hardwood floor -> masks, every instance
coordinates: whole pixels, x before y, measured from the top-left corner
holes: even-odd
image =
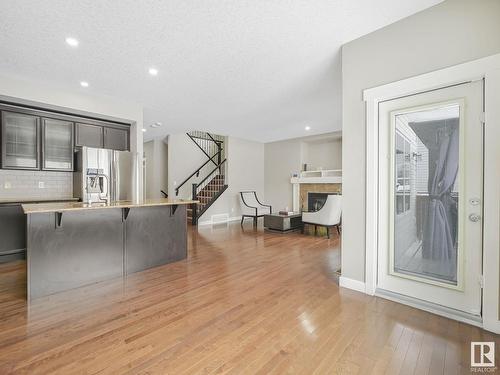
[[[334,235],[331,240],[292,233],[284,235],[253,230],[250,222],[243,232],[238,224],[213,228],[201,227],[199,233],[193,228],[189,235],[189,260],[134,274],[124,280],[114,280],[40,299],[28,305],[24,300],[25,266],[23,262],[0,266],[0,374],[74,374],[337,374],[470,374],[470,341],[497,341],[497,362],[500,337],[474,327],[378,298],[339,288],[335,271],[340,267],[339,239]]]

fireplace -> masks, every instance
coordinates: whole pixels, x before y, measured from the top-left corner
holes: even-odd
[[[299,207],[298,210],[305,211],[312,210],[313,205],[309,206],[309,202],[308,198],[310,193],[322,193],[326,196],[332,194],[342,194],[342,184],[338,183],[297,183],[293,184],[294,188],[294,207]],[[323,199],[326,201],[326,198]]]
[[[308,192],[307,197],[308,206],[308,210],[309,212],[313,211],[317,211],[321,209],[325,203],[328,196],[329,195],[335,195],[339,193],[335,192]]]

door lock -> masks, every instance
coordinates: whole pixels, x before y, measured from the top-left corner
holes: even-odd
[[[477,222],[481,220],[481,216],[477,214],[472,213],[472,214],[469,215],[469,220],[472,222]]]
[[[471,205],[476,206],[480,204],[480,199],[478,198],[471,198],[469,201]]]

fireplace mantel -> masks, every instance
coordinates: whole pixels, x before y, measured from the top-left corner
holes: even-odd
[[[294,184],[303,184],[307,183],[309,184],[330,183],[338,183],[336,184],[342,183],[342,178],[343,177],[340,176],[336,177],[292,177],[291,179],[291,183]]]
[[[342,183],[342,170],[317,170],[313,171],[306,171],[300,172],[300,174],[291,178],[291,184],[311,183],[315,184],[322,183]]]

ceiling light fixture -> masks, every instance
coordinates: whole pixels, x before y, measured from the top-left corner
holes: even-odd
[[[311,130],[311,127],[310,126],[306,126],[305,129],[307,131]]]
[[[156,122],[150,125],[152,128],[157,128],[162,126],[162,123],[160,122]]]
[[[67,37],[65,40],[68,45],[72,47],[77,47],[79,45],[79,41],[75,38],[71,37]]]
[[[81,81],[80,84],[82,87],[88,87],[89,85],[89,83],[85,81]]]
[[[149,68],[149,74],[153,76],[159,75],[158,74],[158,69],[154,68]]]
[[[142,132],[146,132],[147,130],[148,129],[142,128]]]

